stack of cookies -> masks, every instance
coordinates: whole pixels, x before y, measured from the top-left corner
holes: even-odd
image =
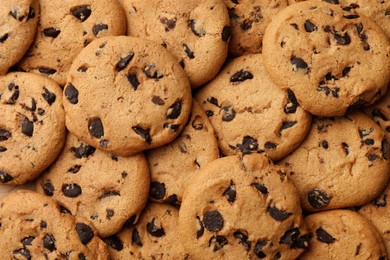
[[[386,0],[307,0],[193,0],[69,0],[7,0],[0,9],[0,140],[0,259],[188,259],[388,259],[390,255],[390,209],[387,204],[390,175],[390,92],[390,2]]]

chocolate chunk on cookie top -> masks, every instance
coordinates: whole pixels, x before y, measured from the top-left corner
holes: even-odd
[[[308,1],[294,4],[287,7],[277,14],[267,28],[263,39],[263,51],[266,69],[273,81],[283,88],[290,88],[295,94],[298,101],[304,109],[318,116],[340,116],[357,107],[371,104],[385,93],[390,77],[390,70],[389,41],[381,29],[370,19],[363,15],[359,15],[337,5],[319,1]]]
[[[126,33],[130,36],[145,38],[157,42],[166,48],[175,55],[177,61],[179,62],[186,72],[193,88],[198,87],[215,77],[224,62],[227,55],[229,40],[232,34],[228,12],[222,0],[167,0],[163,1],[155,0],[123,0],[123,5],[125,10],[128,25]]]
[[[357,111],[342,117],[326,118],[315,117],[310,131],[307,137],[300,147],[282,160],[280,164],[286,166],[290,171],[290,177],[298,188],[301,198],[302,208],[309,211],[319,211],[364,205],[380,194],[389,179],[389,144],[383,130],[363,113]]]
[[[0,77],[0,183],[12,185],[22,184],[35,178],[47,167],[54,161],[61,150],[65,141],[65,114],[62,105],[62,93],[60,87],[53,81],[45,77],[36,74],[17,72],[19,73],[10,73],[5,76]]]
[[[69,131],[90,145],[121,156],[128,156],[144,150],[161,146],[173,140],[180,132],[186,123],[191,109],[191,88],[186,74],[172,55],[160,45],[149,41],[126,36],[108,36],[93,42],[83,50],[72,65],[64,92],[64,106],[66,113],[66,123]]]
[[[86,218],[93,223],[101,237],[106,237],[118,232],[127,220],[133,216],[138,216],[145,205],[149,193],[150,179],[148,166],[145,158],[142,153],[128,157],[113,156],[112,154],[104,152],[89,145],[81,141],[75,136],[68,134],[66,145],[63,151],[56,161],[36,182],[36,189],[38,192],[54,198],[67,208],[73,215]]]
[[[242,155],[230,156],[218,159],[208,164],[192,179],[184,193],[179,215],[179,221],[180,239],[192,258],[199,259],[223,259],[255,259],[259,258],[276,259],[294,259],[307,249],[309,237],[302,217],[298,194],[294,185],[287,177],[284,167],[274,166],[268,158],[259,154]]]

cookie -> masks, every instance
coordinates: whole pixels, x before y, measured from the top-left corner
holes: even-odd
[[[312,127],[307,137],[300,147],[279,163],[290,169],[290,177],[298,188],[301,198],[302,208],[309,211],[318,211],[364,205],[380,194],[390,177],[389,173],[390,167],[389,160],[389,145],[384,132],[378,125],[362,112],[357,111],[343,117],[329,118],[322,118],[316,117],[313,121]]]
[[[359,214],[355,212],[347,210],[333,210],[313,214],[304,219],[307,224],[310,231],[311,239],[309,243],[309,249],[299,258],[303,260],[306,259],[378,259],[382,260],[387,259],[386,250],[380,235],[373,225],[366,219]]]
[[[96,228],[100,237],[106,237],[119,231],[126,221],[139,215],[146,203],[149,193],[150,179],[150,175],[146,159],[142,153],[129,157],[121,157],[106,153],[84,143],[74,136],[69,133],[64,150],[54,164],[37,180],[36,189],[39,193],[52,197],[58,201],[70,211],[73,215],[83,217],[89,220]]]
[[[0,209],[0,224],[1,222],[0,235],[3,241],[0,244],[0,259],[7,259],[99,259],[97,260],[109,259],[109,254],[106,246],[103,241],[98,238],[96,231],[90,224],[81,219],[76,219],[70,215],[62,212],[60,206],[52,199],[30,191],[19,190],[10,194],[1,200]]]
[[[5,74],[11,66],[12,66],[20,60],[28,49],[30,45],[34,40],[40,13],[39,2],[38,0],[8,0],[2,2],[0,9],[0,65],[0,75]]]
[[[232,31],[232,35],[229,44],[229,53],[233,56],[241,56],[245,54],[260,53],[262,48],[262,41],[265,29],[268,24],[275,15],[281,10],[287,6],[287,0],[259,0],[251,1],[223,0],[228,8]]]
[[[137,224],[128,226],[124,230],[117,234],[109,237],[104,240],[108,246],[111,257],[112,260],[127,259],[131,258],[136,259],[188,259],[188,255],[178,240],[178,220],[179,212],[177,208],[166,204],[149,203],[144,210]]]
[[[96,39],[109,35],[124,35],[126,31],[126,23],[124,11],[120,4],[117,0],[101,0],[97,1],[89,0],[72,0],[68,1],[56,0],[40,0],[41,13],[36,36],[34,42],[25,56],[18,66],[25,71],[41,74],[54,80],[62,87],[65,85],[67,75],[73,61],[83,48]]]
[[[62,93],[60,87],[53,81],[43,76],[29,73],[17,72],[19,73],[10,73],[0,78],[0,184],[18,185],[34,179],[46,168],[53,162],[61,151],[65,140],[66,131],[65,124],[65,116],[62,104]]]
[[[254,259],[258,258],[277,259],[296,259],[307,247],[309,238],[301,213],[298,193],[294,185],[287,177],[283,167],[273,165],[269,159],[259,153],[242,156],[231,156],[218,159],[208,164],[194,176],[184,193],[179,215],[180,239],[192,258],[197,259]]]
[[[276,15],[267,28],[263,40],[263,50],[265,67],[273,81],[283,88],[292,90],[295,94],[298,101],[306,111],[319,116],[342,116],[348,111],[359,106],[371,104],[386,92],[387,85],[390,80],[390,43],[383,31],[370,19],[341,9],[338,5],[317,1],[307,1],[288,6]]]
[[[204,112],[198,103],[194,99],[190,117],[179,137],[172,142],[164,146],[147,151],[146,154],[151,173],[151,191],[150,196],[152,200],[160,202],[167,202],[175,204],[179,204],[182,198],[183,191],[186,184],[191,178],[195,174],[206,164],[218,158],[219,154],[218,146],[214,130]]]
[[[30,182],[23,185],[13,186],[0,185],[0,198],[1,199],[9,194],[14,191],[21,189],[26,190],[30,190],[34,191],[35,189],[35,182]]]
[[[187,121],[191,108],[192,99],[190,85],[185,73],[173,56],[162,47],[150,41],[126,36],[108,36],[94,41],[83,49],[72,65],[64,92],[64,106],[66,113],[66,124],[69,131],[91,146],[122,156],[129,156],[145,150],[161,146],[173,140],[180,132]]]
[[[128,35],[152,40],[162,45],[169,51],[174,54],[177,60],[186,72],[193,88],[198,87],[215,77],[225,60],[228,50],[228,42],[232,32],[228,13],[223,0],[167,0],[165,1],[153,0],[146,1],[142,0],[124,0],[123,4],[125,11],[128,25],[127,30]]]
[[[230,155],[240,152],[245,154],[253,152],[264,153],[273,160],[279,160],[295,149],[303,140],[310,128],[311,116],[299,106],[292,90],[284,91],[278,88],[268,76],[264,68],[262,54],[253,54],[240,57],[229,62],[215,79],[204,87],[196,94],[196,98],[206,112],[215,130],[221,151],[226,155]]]

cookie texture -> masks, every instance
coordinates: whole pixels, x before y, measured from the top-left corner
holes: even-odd
[[[264,68],[262,54],[253,54],[237,58],[228,63],[215,79],[197,92],[196,97],[208,116],[215,130],[220,148],[223,154],[230,155],[240,152],[245,154],[254,152],[263,153],[273,160],[279,160],[295,149],[304,139],[310,128],[311,116],[298,105],[295,95],[291,90],[285,91],[278,88],[268,76]]]
[[[201,106],[194,100],[189,120],[177,139],[167,145],[147,151],[146,154],[151,173],[151,189],[150,196],[152,200],[159,202],[167,202],[177,204],[181,202],[183,192],[188,181],[206,164],[218,158],[219,154],[218,146],[214,130]]]
[[[6,73],[10,67],[17,63],[23,56],[28,49],[30,45],[34,40],[40,13],[39,2],[38,0],[8,0],[2,2],[0,9],[0,76]]]
[[[231,156],[218,159],[210,163],[194,176],[184,193],[179,215],[180,239],[192,258],[197,259],[255,259],[259,258],[276,259],[296,259],[307,247],[309,238],[301,213],[298,193],[294,185],[287,177],[284,168],[278,166],[274,166],[268,158],[259,154],[252,154],[243,156]]]
[[[154,259],[158,260],[169,259],[188,259],[188,255],[178,239],[178,220],[179,212],[177,208],[167,204],[149,203],[145,208],[137,224],[135,225],[130,225],[117,234],[109,237],[104,240],[108,246],[111,257],[111,259],[116,260],[132,258],[137,259]]]
[[[253,0],[255,1],[243,0],[239,1],[235,0],[223,0],[228,8],[232,31],[232,35],[229,44],[229,53],[234,56],[241,56],[245,54],[260,53],[262,49],[262,41],[266,27],[273,17],[281,10],[287,6],[287,0]]]
[[[18,66],[25,71],[41,74],[54,80],[62,87],[65,85],[67,75],[73,61],[83,48],[96,39],[110,35],[124,35],[126,31],[126,24],[124,11],[120,4],[117,0],[102,0],[98,1],[88,0],[72,0],[68,1],[54,0],[40,0],[41,14],[35,39],[28,52]]]
[[[165,144],[173,140],[179,133],[187,121],[191,108],[192,99],[191,94],[191,87],[184,71],[170,53],[162,47],[152,42],[127,36],[108,36],[94,41],[83,49],[72,65],[64,92],[64,106],[66,113],[66,124],[69,131],[91,146],[122,156],[129,156],[144,150],[154,148]]]
[[[169,0],[165,1],[153,0],[146,1],[140,0],[124,0],[123,5],[125,10],[128,25],[127,30],[128,35],[152,40],[160,44],[173,54],[186,72],[193,88],[198,87],[215,77],[225,60],[228,50],[228,42],[232,32],[228,12],[222,0]]]
[[[45,77],[29,73],[17,72],[19,73],[10,73],[0,78],[0,183],[12,185],[22,184],[35,178],[54,161],[62,149],[65,141],[66,128],[65,127],[65,114],[62,105],[62,93],[60,87],[53,81]]]
[[[304,109],[318,116],[340,116],[354,108],[372,103],[385,93],[390,79],[390,43],[383,31],[370,19],[364,16],[343,10],[340,6],[319,1],[308,1],[290,5],[277,14],[267,28],[263,40],[263,50],[265,66],[271,78],[281,87],[291,89]]]
[[[380,235],[373,225],[365,218],[355,212],[348,210],[332,210],[313,214],[305,218],[311,237],[309,248],[299,259],[387,259],[386,250]]]
[[[311,129],[307,137],[300,147],[279,163],[290,169],[290,177],[298,188],[301,198],[302,209],[313,211],[317,211],[357,206],[366,204],[380,194],[390,177],[389,150],[389,145],[384,132],[378,125],[363,113],[357,111],[343,117],[329,118],[315,118]]]
[[[139,215],[146,203],[149,193],[150,179],[150,175],[146,159],[142,153],[129,157],[120,157],[96,149],[84,143],[74,136],[69,133],[64,150],[54,164],[37,180],[36,189],[38,192],[51,197],[57,200],[70,211],[73,215],[89,219],[97,229],[100,237],[106,237],[119,231],[126,221],[130,218],[135,218]]]
[[[0,235],[2,238],[2,243],[0,243],[0,257],[4,259],[95,259],[102,260],[109,259],[109,254],[106,246],[103,241],[98,238],[96,231],[90,224],[82,219],[76,219],[70,215],[62,212],[60,206],[52,199],[31,191],[20,190],[10,194],[1,200],[0,209],[0,224],[1,222]]]

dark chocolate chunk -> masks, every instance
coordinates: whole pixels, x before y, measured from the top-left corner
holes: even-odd
[[[89,243],[92,239],[94,237],[94,233],[92,229],[92,228],[87,225],[83,223],[76,223],[76,230],[78,234],[80,240],[83,245],[85,245]]]
[[[217,211],[209,211],[205,213],[203,217],[203,221],[205,228],[211,232],[216,232],[221,230],[224,224],[224,220],[221,214]]]
[[[160,200],[164,198],[166,194],[166,190],[165,185],[164,183],[156,182],[151,182],[150,191],[150,195],[153,199]]]
[[[179,202],[177,195],[175,194],[170,195],[167,199],[166,202],[173,205],[180,205],[180,200]]]
[[[77,104],[78,102],[78,97],[79,93],[77,89],[75,88],[73,84],[70,83],[69,82],[65,88],[65,95],[71,104]]]
[[[36,101],[33,97],[32,100],[32,102],[31,107],[28,106],[24,104],[22,104],[22,108],[28,111],[34,112],[35,110],[36,112]]]
[[[185,63],[183,59],[182,58],[179,62],[179,64],[184,70],[185,66]]]
[[[390,11],[385,11],[385,16],[390,16]]]
[[[244,154],[249,154],[252,152],[257,150],[258,149],[258,145],[257,140],[249,136],[245,136],[243,139],[242,144],[237,144],[237,148]]]
[[[19,97],[20,92],[19,91],[19,86],[17,86],[12,83],[8,85],[9,90],[12,91],[13,89],[13,92],[11,96],[7,101],[6,104],[15,104],[15,102]],[[10,88],[11,85],[11,90]]]
[[[292,249],[300,249],[307,250],[309,246],[309,242],[311,238],[312,237],[307,234],[297,238],[293,243],[291,246]]]
[[[56,250],[55,241],[54,236],[50,234],[46,234],[43,239],[43,247],[47,249],[51,252],[55,250]]]
[[[130,73],[126,74],[126,76],[131,85],[134,90],[138,90],[137,89],[140,84],[139,80],[138,82],[137,74],[135,73]]]
[[[123,226],[124,228],[128,229],[132,227],[135,222],[135,221],[137,217],[137,215],[133,215],[128,219],[127,219]]]
[[[228,244],[228,240],[223,236],[218,235],[216,236],[212,236],[209,241],[209,247],[213,245],[213,252],[215,252],[219,250],[224,247],[224,246]]]
[[[347,19],[356,19],[360,17],[358,14],[350,14],[342,16]]]
[[[348,144],[344,143],[342,143],[342,147],[346,154],[347,156],[349,153],[349,148]]]
[[[104,139],[99,142],[99,143],[101,147],[107,147],[108,145],[108,140]]]
[[[230,181],[230,185],[229,186],[223,193],[223,195],[227,196],[228,201],[232,203],[235,201],[236,197],[236,188],[233,182],[234,181]]]
[[[91,14],[91,9],[89,5],[81,5],[83,6],[78,6],[71,9],[71,12],[73,16],[77,18],[80,22],[83,22],[88,19]]]
[[[65,207],[61,205],[60,206],[60,212],[64,214],[72,215],[71,211]]]
[[[12,137],[11,131],[10,133],[9,131],[4,129],[0,129],[0,141],[5,141]]]
[[[294,71],[301,70],[305,70],[307,74],[309,68],[307,63],[301,58],[295,56],[291,56],[293,57],[290,60],[291,64],[293,65],[293,69]]]
[[[361,248],[362,244],[363,243],[359,243],[356,248],[355,251],[355,256],[358,256],[360,253]]]
[[[104,242],[109,246],[115,250],[117,251],[121,251],[123,248],[123,243],[116,235],[112,235],[104,239]]]
[[[73,198],[80,196],[82,194],[82,190],[80,186],[79,185],[74,183],[69,183],[71,184],[63,184],[62,188],[62,192],[66,197]]]
[[[21,130],[23,134],[29,137],[31,137],[33,136],[34,128],[34,123],[27,118],[28,117],[24,117],[23,122],[22,120]]]
[[[133,131],[143,139],[149,144],[151,144],[152,140],[150,136],[150,128],[146,129],[144,129],[138,126],[134,126],[133,128],[132,126]]]
[[[97,138],[102,138],[100,137],[104,136],[104,128],[100,118],[91,118],[93,119],[89,119],[88,123],[88,127],[89,133],[93,136]]]
[[[157,105],[160,105],[161,106],[165,104],[165,103],[159,96],[155,96],[155,94],[152,98],[152,102]]]
[[[268,141],[264,144],[264,148],[268,150],[276,149],[277,146],[278,145],[269,141]]]
[[[214,112],[210,110],[206,110],[208,111],[205,111],[206,116],[210,117],[214,115]]]
[[[49,196],[53,196],[55,189],[53,185],[49,182],[46,182],[46,183],[42,185],[43,190],[45,194],[45,195]]]
[[[186,54],[189,59],[193,59],[195,58],[194,54],[195,53],[191,51],[187,44],[183,44],[183,47]]]
[[[48,28],[47,28],[43,30],[43,34],[47,37],[55,38],[60,34],[61,30],[58,30],[52,27]]]
[[[156,69],[156,66],[153,64],[145,66],[144,71],[145,75],[149,78],[158,79],[163,78],[163,74],[162,76]]]
[[[78,254],[78,256],[79,260],[87,260],[86,256],[82,253]]]
[[[297,228],[292,228],[294,229],[287,230],[282,237],[281,237],[279,242],[280,244],[284,244],[293,245],[294,242],[296,241],[300,234],[300,230]]]
[[[367,156],[369,161],[375,161],[375,160],[380,158],[378,155],[374,154],[368,154],[368,156]]]
[[[317,26],[309,20],[306,20],[305,25],[304,23],[304,27],[306,31],[307,32],[312,32],[317,30]]]
[[[330,201],[330,197],[329,196],[325,191],[317,189],[312,189],[312,190],[308,192],[307,197],[309,204],[314,208],[319,209],[327,207]]]
[[[342,9],[345,11],[346,11],[350,12],[351,10],[360,8],[360,6],[358,4],[354,3],[353,3],[348,6],[343,7]]]
[[[282,210],[279,209],[274,206],[269,206],[267,210],[271,217],[276,220],[279,221],[283,221],[290,217],[293,214],[286,211]]]
[[[95,36],[98,36],[99,32],[104,30],[108,30],[108,25],[106,24],[97,24],[93,26],[92,31]]]
[[[228,41],[232,34],[232,30],[230,26],[224,26],[223,30],[222,31],[222,40],[226,42],[227,41]]]
[[[42,220],[40,223],[40,226],[43,230],[43,228],[47,228],[47,222],[46,222]]]
[[[38,71],[43,74],[48,75],[52,75],[56,73],[57,71],[55,69],[43,67],[39,67],[41,68],[38,68]]]
[[[79,172],[79,171],[81,167],[81,165],[75,165],[69,169],[68,170],[67,172],[70,173],[74,174],[78,172]]]
[[[165,30],[166,32],[175,28],[176,24],[176,18],[170,19],[169,19],[165,17],[161,18],[160,17],[160,22],[165,25]]]
[[[331,88],[330,88],[326,86],[321,86],[321,85],[317,87],[317,91],[319,91],[324,92],[326,96],[329,96],[330,93],[334,98],[338,98],[339,97],[338,93],[340,90],[341,89],[337,87]]]
[[[252,25],[253,21],[248,19],[243,20],[240,24],[240,26],[241,30],[246,31],[247,31],[252,28]]]
[[[279,131],[280,135],[281,134],[283,130],[290,128],[297,124],[297,121],[284,121],[286,122],[282,122],[282,125]]]
[[[382,143],[382,155],[385,160],[387,160],[388,159],[389,145],[388,141],[385,139],[383,139],[381,145]]]
[[[19,255],[29,260],[31,259],[31,255],[29,250],[26,248],[20,248],[22,249],[18,249],[13,251],[14,259],[19,259],[21,258],[16,255]]]
[[[88,67],[86,66],[81,66],[76,70],[79,72],[86,72],[88,69]]]
[[[299,28],[297,24],[295,23],[290,23],[290,24],[295,30],[299,30]]]
[[[166,114],[166,118],[169,119],[176,119],[180,116],[182,107],[182,101],[180,100],[178,100],[169,107]]]
[[[134,227],[132,234],[132,243],[133,243],[137,245],[142,247],[143,245],[141,241],[141,238],[140,238],[138,230],[135,228]]]
[[[30,236],[28,236],[24,238],[21,240],[21,242],[24,246],[31,245],[32,245],[32,243],[35,238],[36,237]]]
[[[239,17],[235,12],[235,8],[228,8],[229,17],[231,20],[235,20],[240,19],[240,15]]]
[[[322,228],[318,228],[315,232],[317,237],[317,240],[321,242],[329,244],[333,243],[336,239],[334,238],[327,232],[323,229]]]
[[[0,36],[0,43],[3,43],[8,39],[9,35],[8,33],[3,34],[5,35]]]
[[[335,33],[333,34],[336,41],[339,45],[349,45],[351,43],[351,39],[347,32],[343,35],[339,35],[341,34]]]
[[[379,118],[384,121],[388,121],[389,119],[383,114],[381,110],[377,109],[374,109],[371,114],[373,116],[371,117],[378,118]]]
[[[45,110],[41,108],[38,108],[38,113],[37,111],[38,115],[42,115],[41,116],[45,114]]]
[[[374,140],[369,138],[369,139],[364,140],[364,144],[367,145],[372,145],[376,142]]]
[[[342,72],[342,77],[344,77],[348,75],[350,71],[351,67],[348,67],[348,66],[344,68]]]
[[[230,81],[231,82],[242,82],[249,79],[253,79],[253,75],[252,73],[248,71],[245,71],[242,69],[240,70],[231,76]]]
[[[387,204],[387,194],[381,194],[380,196],[375,199],[371,202],[372,204],[378,207],[385,207]]]
[[[27,21],[31,20],[31,19],[35,18],[36,15],[34,10],[32,6],[30,6],[29,11],[27,18]]]
[[[82,143],[79,147],[73,147],[70,149],[72,153],[73,153],[75,157],[80,159],[81,158],[87,158],[93,154],[95,151],[97,149],[89,145],[85,145],[85,147]]]
[[[297,100],[293,91],[289,89],[287,92],[288,99],[288,103],[285,105],[284,110],[285,113],[295,113],[299,105]]]
[[[233,235],[238,241],[238,243],[243,245],[246,250],[250,250],[251,244],[250,240],[249,242],[248,240],[248,236],[242,232],[238,231],[235,231],[233,234]]]
[[[192,32],[193,33],[197,36],[199,37],[203,37],[205,34],[205,32],[203,30],[199,32],[197,31],[195,27],[196,23],[196,21],[191,19],[191,20],[188,21],[188,25]]]
[[[0,153],[3,152],[7,151],[7,148],[2,146],[0,146]]]
[[[329,147],[329,145],[327,141],[325,140],[323,140],[320,144],[324,149],[328,149]]]
[[[114,210],[110,209],[106,209],[106,215],[107,219],[111,220],[110,219],[114,216]]]
[[[255,246],[254,251],[255,255],[259,258],[265,258],[268,256],[263,252],[263,248],[267,245],[267,241],[265,240],[258,240]]]
[[[42,95],[46,101],[47,101],[49,105],[52,105],[56,100],[56,96],[53,92],[49,91],[45,86],[44,89],[44,93],[42,93]]]
[[[126,56],[122,58],[123,57],[121,57],[119,62],[117,63],[116,68],[116,69],[118,72],[123,70],[130,62],[134,56],[134,53],[133,52],[129,52]]]
[[[197,238],[198,240],[200,236],[201,237],[204,233],[204,227],[203,223],[200,219],[198,215],[196,218],[197,219],[198,229],[196,234],[197,236]]]
[[[229,105],[230,106],[226,106],[222,107],[222,121],[228,122],[232,121],[235,117],[236,116],[236,112],[233,107]]]
[[[152,221],[147,223],[147,229],[148,233],[152,235],[153,236],[157,237],[161,237],[165,235],[165,232],[163,228],[158,228],[155,224],[155,220],[153,217]]]
[[[219,107],[218,102],[218,100],[216,98],[212,97],[207,97],[206,101],[207,99],[207,103],[208,102],[218,107]]]
[[[267,195],[268,194],[268,190],[266,186],[264,184],[258,183],[251,183],[251,187],[252,186],[258,190],[258,191],[264,195]]]
[[[105,192],[100,198],[101,199],[103,199],[107,197],[116,196],[121,196],[120,193],[121,192],[115,191],[107,191],[109,192]]]

